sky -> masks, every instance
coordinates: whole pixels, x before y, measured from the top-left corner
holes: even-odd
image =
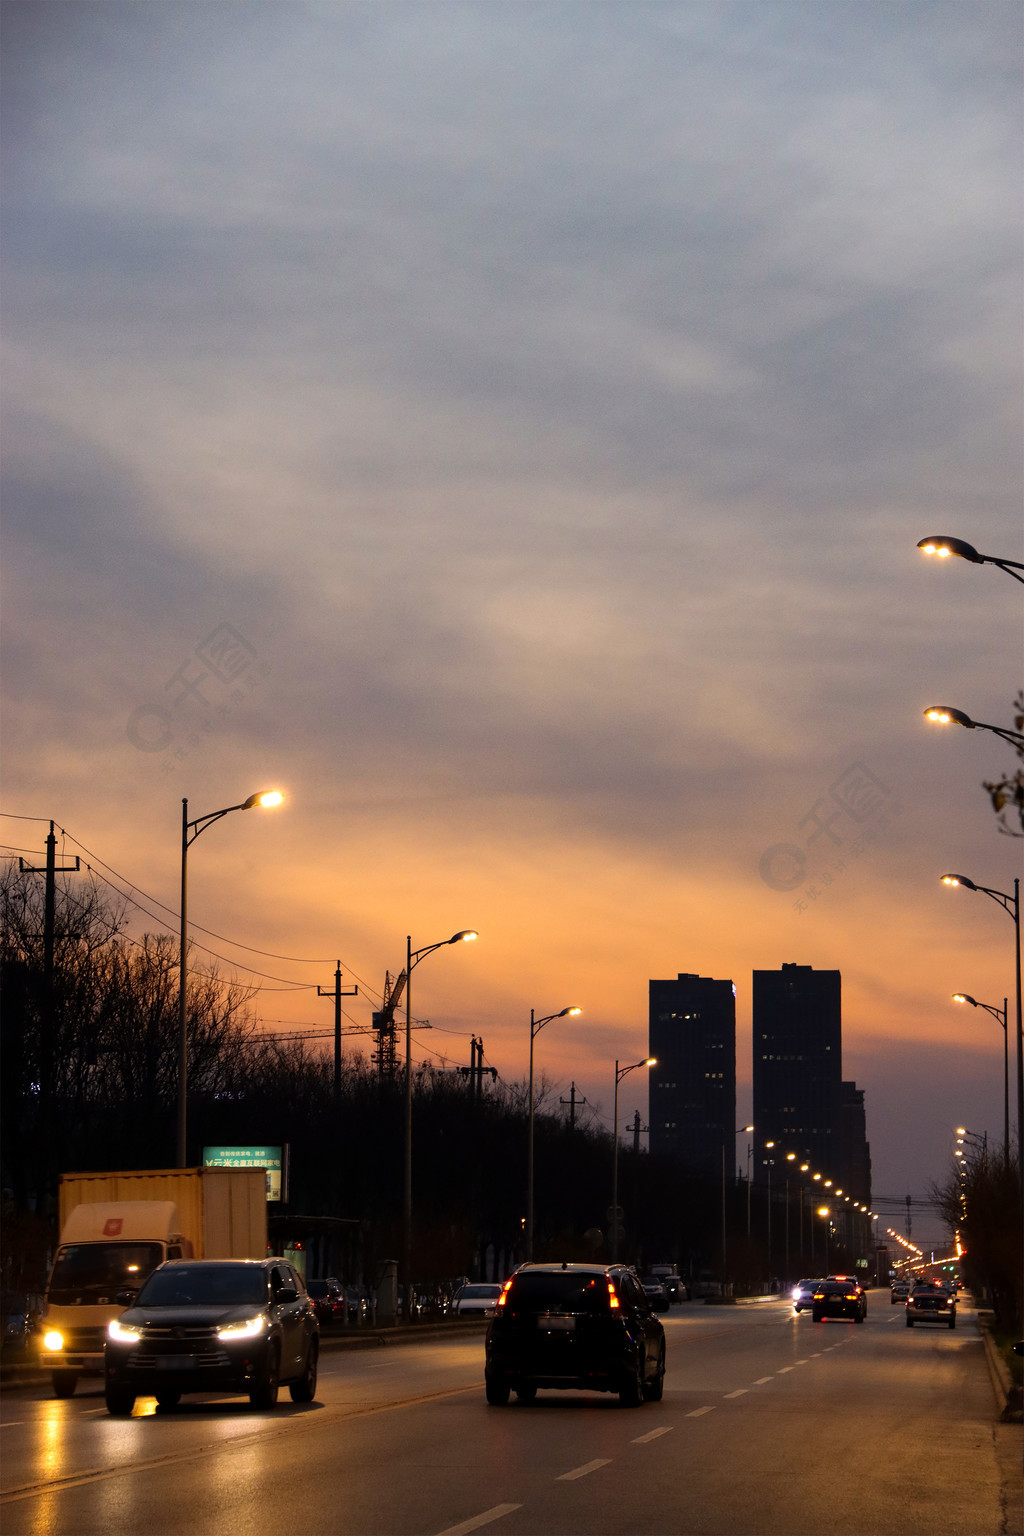
[[[750,972],[794,961],[843,973],[844,1075],[865,1088],[876,1197],[922,1199],[948,1173],[954,1124],[1002,1135],[1002,1033],[992,1016],[951,1003],[955,990],[1013,1010],[1013,927],[993,901],[939,884],[948,869],[1010,891],[1022,843],[999,833],[981,783],[1017,766],[998,737],[922,721],[934,702],[1007,726],[1020,679],[1020,588],[996,567],[923,557],[918,539],[952,533],[999,557],[1021,559],[1021,11],[1015,3],[514,3],[126,3],[1,5],[4,143],[4,843],[36,853],[53,817],[64,857],[82,856],[138,898],[134,932],[176,927],[182,797],[197,817],[273,785],[286,804],[218,822],[189,853],[189,914],[226,975],[262,984],[254,1006],[264,1029],[329,1029],[335,960],[344,966],[346,1024],[365,1029],[384,978],[414,949],[473,926],[480,941],[431,954],[414,974],[415,1060],[468,1064],[473,1033],[504,1079],[526,1077],[530,1015],[582,1007],[536,1039],[550,1103],[575,1088],[610,1127],[614,1065],[646,1055],[647,979],[692,971],[737,983],[737,1126],[750,1117]],[[622,1120],[647,1107],[641,1070],[620,1087]]]

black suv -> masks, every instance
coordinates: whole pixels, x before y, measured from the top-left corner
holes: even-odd
[[[296,1270],[280,1257],[263,1260],[167,1261],[154,1270],[135,1296],[120,1293],[129,1309],[109,1324],[104,1351],[106,1406],[112,1415],[130,1415],[137,1395],[153,1395],[162,1409],[175,1408],[184,1393],[247,1393],[254,1408],[273,1408],[281,1381],[287,1382],[294,1402],[312,1402],[317,1383],[318,1327],[313,1305]]]
[[[485,1351],[485,1388],[488,1404],[505,1405],[513,1389],[520,1401],[532,1402],[539,1388],[584,1389],[617,1393],[624,1407],[662,1399],[666,1357],[664,1330],[634,1272],[626,1267],[571,1263],[553,1264],[528,1263],[519,1267],[505,1285],[487,1331]]]

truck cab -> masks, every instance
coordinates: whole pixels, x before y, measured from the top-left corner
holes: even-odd
[[[126,1201],[76,1205],[65,1220],[48,1282],[41,1325],[41,1361],[50,1371],[56,1397],[71,1397],[81,1374],[102,1374],[104,1342],[109,1322],[125,1310],[124,1301],[117,1301],[118,1294],[135,1293],[151,1272],[166,1259],[192,1257],[192,1243],[182,1235],[176,1205],[169,1201]]]

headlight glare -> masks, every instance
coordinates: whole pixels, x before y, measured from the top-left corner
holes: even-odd
[[[61,1333],[55,1330],[51,1330],[46,1332],[43,1338],[43,1347],[49,1351],[61,1351],[65,1345]]]
[[[262,1315],[236,1322],[225,1324],[216,1329],[216,1335],[219,1340],[226,1341],[254,1338],[262,1334],[266,1328],[266,1320]]]
[[[109,1340],[118,1343],[135,1343],[139,1341],[142,1335],[141,1329],[130,1325],[124,1325],[117,1319],[113,1319],[108,1323],[107,1334]]]

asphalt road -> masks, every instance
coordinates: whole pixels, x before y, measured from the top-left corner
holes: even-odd
[[[972,1312],[965,1306],[957,1330],[903,1326],[903,1310],[889,1307],[887,1293],[872,1293],[867,1324],[815,1323],[781,1303],[749,1308],[676,1307],[667,1320],[669,1365],[663,1402],[629,1410],[602,1394],[541,1393],[534,1405],[487,1408],[482,1391],[482,1338],[437,1339],[386,1349],[324,1353],[317,1403],[257,1413],[242,1399],[188,1399],[172,1414],[157,1413],[152,1399],[141,1399],[131,1420],[110,1419],[99,1392],[86,1382],[72,1400],[57,1401],[32,1388],[6,1394],[2,1416],[2,1524],[6,1536],[265,1536],[278,1531],[324,1536],[467,1536],[478,1529],[499,1536],[647,1536],[830,1536],[1017,1536],[1022,1527],[1020,1496],[1021,1427],[1000,1424]]]

